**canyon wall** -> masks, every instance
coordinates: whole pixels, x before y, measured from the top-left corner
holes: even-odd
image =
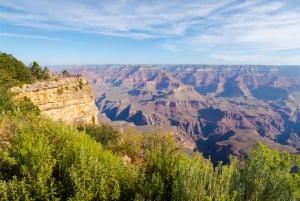
[[[38,106],[42,113],[48,116],[52,119],[56,121],[62,121],[70,125],[86,124],[93,123],[98,123],[98,111],[95,105],[93,92],[91,87],[85,79],[80,77],[59,77],[50,79],[49,81],[43,81],[37,82],[33,84],[27,84],[20,87],[15,87],[10,90],[16,93],[16,99],[21,99],[24,97],[28,97],[34,104]]]

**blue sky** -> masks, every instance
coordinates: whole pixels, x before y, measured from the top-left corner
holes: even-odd
[[[300,65],[300,0],[284,0],[280,1],[266,0],[157,0],[19,0],[1,0],[0,5],[0,51],[10,53],[27,64],[35,60],[43,65],[66,64],[117,64],[121,63],[138,64],[252,64]]]

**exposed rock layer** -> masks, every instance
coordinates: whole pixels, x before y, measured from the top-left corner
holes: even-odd
[[[32,84],[23,85],[22,87],[15,87],[10,90],[17,93],[16,99],[21,99],[24,97],[30,98],[32,102],[40,108],[41,112],[48,116],[54,120],[60,120],[70,125],[81,124],[93,123],[97,123],[98,121],[97,115],[98,111],[95,105],[93,92],[90,86],[84,78],[76,77],[62,77],[47,81],[43,81]]]
[[[247,135],[247,141],[255,142],[262,139],[277,144],[268,143],[276,149],[281,144],[290,146],[290,151],[300,149],[300,68],[295,67],[257,66],[210,66],[188,65],[174,65],[158,66],[152,65],[142,66],[117,65],[113,66],[96,66],[88,68],[72,67],[74,71],[81,73],[92,83],[96,98],[96,103],[100,113],[104,114],[113,121],[120,120],[131,122],[139,126],[148,125],[166,127],[173,127],[180,140],[190,138],[196,142],[200,151],[205,146],[214,146],[215,150],[226,149],[223,153],[240,153],[233,150],[239,143],[228,143],[240,138],[231,137],[227,139],[219,137],[230,132],[233,136],[237,133]],[[240,143],[239,150],[249,150],[247,143]],[[214,153],[210,148],[208,154]]]

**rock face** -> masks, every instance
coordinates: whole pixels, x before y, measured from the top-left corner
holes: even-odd
[[[97,117],[98,111],[95,105],[93,92],[91,87],[84,78],[78,77],[61,77],[48,81],[36,82],[38,83],[24,85],[21,87],[15,87],[10,90],[17,93],[16,99],[21,99],[26,96],[26,97],[30,98],[32,102],[40,108],[41,112],[49,117],[54,120],[60,120],[70,125],[93,123],[98,123],[98,119]]]
[[[250,142],[265,141],[275,148],[285,145],[289,146],[291,152],[296,152],[300,150],[300,67],[293,66],[289,67],[267,66],[212,66],[190,65],[167,65],[163,66],[149,65],[104,65],[102,66],[82,66],[72,67],[73,71],[78,72],[85,76],[93,86],[96,99],[96,103],[100,113],[104,114],[113,121],[124,121],[131,122],[138,126],[151,126],[172,127],[179,139],[190,139],[194,141],[200,151],[209,155],[222,151],[223,155],[244,153],[248,151]],[[241,138],[244,143],[237,143]],[[248,135],[242,138],[241,135]],[[287,150],[285,146],[281,148]]]

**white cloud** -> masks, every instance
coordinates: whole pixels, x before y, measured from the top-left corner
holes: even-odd
[[[62,41],[62,40],[57,38],[47,37],[36,35],[24,34],[20,34],[10,33],[0,32],[0,36],[6,37],[17,38],[35,39],[44,40],[58,41]]]
[[[186,31],[194,25],[193,19],[204,17],[226,4],[215,0],[213,1],[193,1],[189,0],[185,1],[139,1],[135,0],[113,1],[67,1],[54,0],[50,1],[24,0],[9,0],[4,2],[0,2],[0,6],[5,6],[20,12],[1,12],[0,19],[12,23],[25,26],[30,26],[36,28],[45,28],[61,30],[69,29],[70,30],[79,30],[89,32],[94,32],[106,34],[111,33],[114,35],[122,35],[134,38],[141,35],[152,37],[161,37],[177,35],[184,35]]]
[[[300,8],[294,5],[284,4],[287,2],[250,1],[246,1],[240,4],[235,4],[231,6],[225,7],[217,12],[207,16],[205,20],[207,23],[207,28],[203,30],[203,27],[199,28],[195,27],[193,34],[174,40],[170,40],[164,41],[161,47],[172,47],[172,49],[185,51],[190,50],[197,51],[201,54],[209,55],[210,58],[228,63],[267,63],[272,61],[284,64],[295,62],[299,62],[298,56],[290,55],[280,56],[282,51],[287,51],[291,50],[296,51],[300,54],[299,50],[300,44]]]
[[[237,38],[237,42],[252,42],[264,44],[274,43],[272,44],[276,45],[274,44],[288,43],[290,42],[295,43],[300,42],[300,26],[292,25],[285,25],[287,26],[274,27],[276,26],[272,27],[268,28],[269,27],[251,30],[243,35]]]
[[[249,64],[258,65],[256,64],[263,65],[268,65],[272,64],[281,65],[292,65],[299,64],[300,62],[300,54],[297,55],[281,56],[280,57],[272,55],[253,54],[247,55],[233,54],[216,53],[214,54],[208,55],[218,63],[223,64]]]
[[[169,51],[178,52],[185,51],[204,53],[215,59],[245,63],[253,61],[265,61],[269,59],[275,61],[279,51],[294,50],[300,47],[300,5],[294,1],[242,0],[238,1],[234,0],[223,1],[215,0],[188,0],[184,1],[176,0],[169,1],[149,0],[142,1],[136,0],[118,0],[114,1],[104,0],[53,0],[49,1],[31,0],[7,0],[0,2],[0,6],[9,8],[0,12],[0,20],[12,24],[35,28],[60,31],[64,30],[132,38],[142,40],[142,39],[159,38],[160,47]],[[295,55],[284,57],[286,64],[289,60],[295,62],[299,61]],[[21,34],[10,37],[25,37]]]

